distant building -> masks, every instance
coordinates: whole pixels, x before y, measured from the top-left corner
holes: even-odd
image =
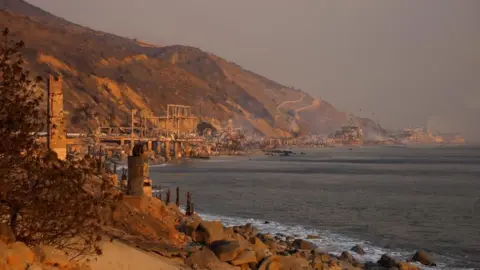
[[[347,126],[342,126],[341,130],[335,132],[330,138],[333,142],[334,144],[341,145],[358,145],[363,144],[364,136],[363,131],[360,127],[352,125],[345,125]]]

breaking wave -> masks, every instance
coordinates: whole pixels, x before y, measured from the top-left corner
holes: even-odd
[[[372,245],[371,242],[354,239],[328,231],[321,231],[309,229],[296,225],[287,225],[274,222],[267,222],[260,220],[244,218],[221,216],[213,214],[197,213],[202,219],[211,221],[216,220],[221,221],[226,227],[242,225],[250,223],[261,232],[279,236],[293,236],[297,238],[306,239],[310,235],[319,236],[320,239],[307,239],[316,244],[320,250],[336,255],[340,255],[342,251],[348,251],[355,245],[361,245],[366,252],[366,255],[359,255],[353,252],[350,253],[359,261],[364,262],[372,261],[377,262],[383,254],[388,254],[398,259],[405,261],[412,256],[416,252],[413,250],[393,250]],[[419,264],[415,264],[422,269],[470,269],[474,270],[474,268],[456,268],[451,266],[458,264],[458,260],[444,256],[437,255],[434,257],[438,258],[437,267],[426,267]]]

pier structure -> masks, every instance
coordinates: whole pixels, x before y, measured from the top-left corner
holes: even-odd
[[[190,106],[174,104],[167,104],[167,116],[162,116],[136,117],[136,110],[132,110],[131,117],[131,125],[128,127],[102,127],[98,130],[100,135],[99,140],[101,144],[115,144],[122,147],[128,145],[130,154],[135,144],[141,142],[146,144],[147,152],[151,155],[162,156],[166,161],[191,155],[193,147],[204,143],[203,137],[196,137],[196,130],[198,118],[192,115]]]
[[[98,131],[99,136],[93,141],[87,134],[73,133],[67,133],[64,114],[63,94],[63,86],[62,77],[50,75],[47,79],[48,95],[47,109],[48,113],[47,132],[39,133],[39,141],[46,143],[49,149],[57,153],[58,158],[63,160],[67,159],[67,153],[78,152],[96,155],[100,154],[110,157],[119,152],[125,158],[132,155],[134,146],[138,143],[145,143],[147,155],[163,156],[166,161],[186,156],[190,156],[194,147],[204,143],[203,137],[195,136],[198,118],[192,114],[191,107],[177,104],[167,104],[166,116],[150,117],[136,117],[137,110],[132,109],[129,127],[100,127]],[[101,145],[102,153],[98,153],[98,145]],[[128,151],[122,151],[128,147]]]

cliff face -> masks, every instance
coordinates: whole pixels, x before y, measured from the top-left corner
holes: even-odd
[[[89,127],[97,125],[128,125],[130,109],[139,109],[145,115],[164,115],[167,104],[180,104],[192,106],[192,111],[203,120],[209,122],[215,126],[223,126],[230,118],[236,126],[268,136],[289,136],[300,133],[319,132],[325,134],[334,131],[347,121],[347,116],[325,101],[314,98],[302,91],[286,87],[254,73],[246,70],[215,55],[188,46],[174,46],[160,47],[79,26],[45,12],[21,0],[0,0],[0,25],[10,28],[14,38],[25,41],[27,47],[24,53],[32,74],[44,76],[50,73],[62,74],[64,80],[65,98],[65,109],[68,116],[68,131],[87,131]]]

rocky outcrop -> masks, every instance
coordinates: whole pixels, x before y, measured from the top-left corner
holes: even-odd
[[[389,268],[396,267],[397,263],[397,261],[393,258],[385,254],[381,256],[381,257],[377,262],[378,265]]]
[[[208,269],[209,264],[210,265],[215,265],[220,263],[221,262],[213,252],[209,249],[205,247],[200,250],[197,251],[190,256],[184,261],[186,265],[195,269]]]
[[[240,245],[238,241],[234,240],[217,240],[219,241],[215,241],[210,244],[210,248],[220,260],[220,261],[227,262],[234,260],[243,250]]]
[[[363,248],[359,245],[355,245],[355,246],[351,248],[351,252],[352,251],[360,255],[364,255],[366,253]]]
[[[436,264],[433,260],[428,253],[423,250],[419,250],[421,251],[416,252],[412,258],[412,261],[417,261],[424,265],[429,266],[436,266]]]
[[[19,270],[23,269],[27,270],[60,269],[83,270],[89,270],[90,268],[88,265],[70,261],[65,252],[62,251],[49,246],[41,246],[31,249],[22,242],[12,242],[7,244],[3,241],[0,241],[0,269],[6,269]]]
[[[313,250],[317,248],[317,246],[311,242],[301,239],[296,239],[293,243],[293,247],[297,248],[295,249],[308,250]]]
[[[339,259],[340,260],[349,264],[350,264],[354,266],[359,266],[360,264],[349,252],[345,251],[343,251],[340,256]]]
[[[212,242],[224,239],[225,234],[224,233],[224,229],[223,224],[217,221],[201,221],[195,230],[192,235],[193,240],[196,242],[207,244],[211,244]]]
[[[419,268],[417,266],[410,264],[406,262],[401,262],[397,264],[397,266],[398,270],[419,270]]]
[[[257,259],[255,251],[250,250],[246,250],[242,252],[231,261],[230,263],[235,266],[246,265],[250,264],[251,263],[256,263],[257,261]]]

